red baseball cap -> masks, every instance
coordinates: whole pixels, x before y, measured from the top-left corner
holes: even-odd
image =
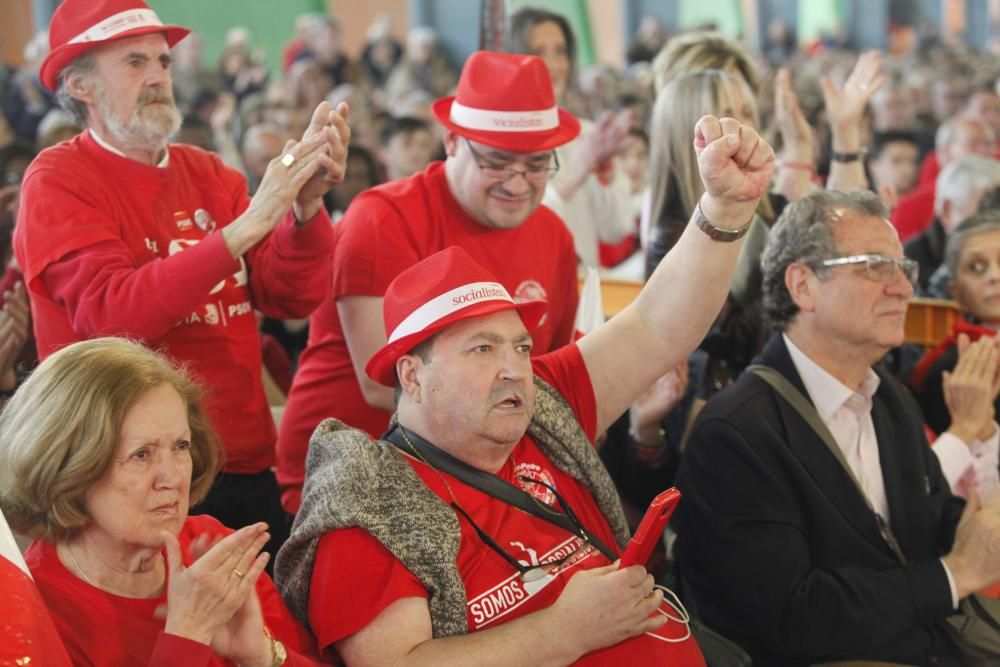
[[[453,246],[427,257],[398,275],[388,287],[383,304],[387,344],[374,354],[365,367],[367,374],[382,385],[395,386],[395,364],[398,359],[435,333],[456,322],[507,310],[516,310],[528,331],[534,330],[545,316],[547,303],[540,300],[516,302],[494,276],[477,262],[462,248]]]
[[[78,56],[99,45],[120,39],[152,33],[163,33],[167,42],[171,47],[190,33],[188,29],[171,25],[164,25],[154,11],[142,0],[64,0],[54,12],[49,28],[50,52],[41,64],[40,79],[43,86],[52,92],[56,90],[59,73]]]
[[[519,152],[530,152],[547,150],[569,142],[580,133],[580,123],[571,113],[557,106],[549,72],[544,62],[537,56],[478,51],[469,56],[462,71],[455,95],[439,99],[432,106],[433,112],[443,126],[468,139],[498,148]]]

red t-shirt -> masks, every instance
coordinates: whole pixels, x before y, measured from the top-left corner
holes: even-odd
[[[528,565],[553,560],[575,551],[575,555],[549,575],[535,582],[523,582],[512,566],[482,541],[467,520],[459,518],[461,534],[457,565],[467,592],[467,617],[470,632],[490,628],[548,607],[556,601],[569,579],[577,572],[610,564],[607,558],[591,545],[581,550],[581,540],[566,531],[488,495],[444,473],[438,473],[419,461],[409,460],[423,482],[449,504],[452,494],[480,528],[516,559]],[[428,597],[423,585],[380,542],[359,527],[333,531],[320,538],[310,586],[309,621],[320,646],[329,651],[332,644],[364,628],[394,601],[406,597]],[[614,534],[587,488],[552,464],[527,434],[514,449],[498,476],[513,484],[520,475],[543,480],[557,489],[585,527],[617,553]],[[593,439],[596,427],[596,406],[591,382],[576,344],[534,360],[534,371],[563,394],[589,438]],[[576,665],[705,665],[694,640],[671,645],[643,635],[583,657]],[[542,485],[515,482],[540,501],[559,508],[553,494]],[[658,632],[669,638],[684,636],[686,627],[671,621]]]
[[[900,198],[897,206],[892,212],[890,218],[892,224],[897,230],[901,244],[923,231],[932,224],[934,218],[935,182],[922,186]]]
[[[167,602],[166,594],[150,599],[126,598],[95,588],[69,571],[60,560],[53,543],[35,541],[25,553],[25,560],[53,618],[58,631],[74,665],[114,666],[183,665],[188,667],[234,665],[229,661],[214,654],[208,646],[163,632],[165,620],[153,617],[155,610]],[[257,583],[257,591],[268,630],[287,647],[289,655],[288,665],[317,665],[314,639],[293,619],[268,574],[262,574]],[[178,536],[185,564],[192,563],[187,548],[197,535],[225,536],[233,532],[210,516],[189,516]]]
[[[328,288],[332,231],[325,212],[300,229],[291,213],[267,236],[238,261],[232,258],[219,231],[243,213],[249,202],[245,179],[212,154],[190,146],[171,145],[167,167],[149,166],[107,151],[87,132],[43,152],[26,171],[14,243],[30,297],[39,356],[43,359],[55,350],[76,341],[107,335],[134,338],[187,366],[207,390],[206,410],[225,445],[227,472],[256,473],[273,465],[276,435],[261,380],[261,354],[254,308],[277,318],[305,317],[318,305]]]
[[[333,286],[328,297],[311,318],[308,347],[303,351],[282,420],[278,446],[278,480],[283,489],[283,504],[290,513],[298,511],[308,441],[319,422],[328,417],[337,418],[376,437],[384,432],[390,413],[370,407],[363,397],[349,354],[337,310],[337,300],[345,296],[382,296],[396,275],[425,257],[451,246],[460,246],[498,278],[516,300],[547,299],[549,308],[544,322],[533,334],[534,354],[543,354],[571,341],[578,296],[576,257],[572,237],[562,221],[543,205],[515,229],[490,229],[467,215],[452,195],[445,177],[444,163],[431,163],[424,172],[368,190],[355,199],[334,230]]]

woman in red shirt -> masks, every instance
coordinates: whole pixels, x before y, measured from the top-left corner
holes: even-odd
[[[73,344],[47,358],[9,401],[0,418],[0,502],[14,530],[36,538],[24,556],[74,665],[314,665],[311,637],[293,620],[264,570],[269,555],[259,552],[268,539],[266,524],[259,523],[234,532],[208,516],[187,517],[188,506],[205,496],[219,464],[219,444],[201,406],[199,388],[160,355],[124,339],[103,338]]]

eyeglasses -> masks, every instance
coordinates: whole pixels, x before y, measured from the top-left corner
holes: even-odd
[[[863,254],[822,260],[819,264],[825,267],[847,265],[864,264],[867,277],[873,281],[882,282],[890,282],[895,276],[897,267],[912,285],[916,285],[919,274],[919,266],[917,262],[909,258],[898,259],[878,254]]]
[[[488,179],[504,183],[518,175],[522,176],[529,182],[539,185],[546,183],[559,169],[560,165],[556,153],[551,153],[551,161],[546,161],[545,165],[537,164],[527,164],[523,170],[515,169],[508,165],[500,165],[492,162],[485,156],[474,149],[470,141],[466,139],[465,141],[481,173]]]
[[[575,527],[575,534],[582,542],[569,552],[541,563],[528,566],[518,560],[500,546],[495,540],[482,530],[462,507],[455,500],[451,504],[452,508],[461,514],[468,521],[484,544],[499,555],[518,571],[522,580],[527,583],[539,580],[586,549],[590,547],[591,543],[581,523],[571,507],[556,490],[553,486],[543,481],[524,476],[518,476],[519,481],[541,485],[552,492],[560,507]],[[551,512],[543,503],[537,503],[544,509]]]

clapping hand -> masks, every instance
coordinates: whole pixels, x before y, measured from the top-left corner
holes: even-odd
[[[993,433],[994,403],[1000,383],[1000,356],[995,338],[985,337],[971,344],[967,335],[961,334],[958,341],[959,359],[952,372],[945,371],[942,376],[943,392],[952,421],[949,431],[968,445],[975,439],[983,439]]]
[[[270,643],[265,634],[256,588],[257,581],[265,569],[269,556],[261,550],[269,538],[266,524],[258,523],[241,529],[217,541],[201,536],[191,543],[190,552],[193,562],[188,568],[184,566],[180,545],[176,537],[166,531],[161,534],[166,552],[169,574],[165,632],[210,645],[217,654],[243,664],[270,664]]]
[[[637,441],[642,443],[659,439],[659,425],[663,418],[680,403],[686,393],[689,375],[686,360],[660,378],[641,395],[630,407],[630,432]]]
[[[321,167],[299,191],[295,203],[295,213],[298,220],[303,223],[311,219],[323,206],[322,197],[333,187],[342,181],[346,172],[348,149],[351,133],[348,123],[349,111],[346,103],[340,103],[335,111],[328,102],[323,102],[318,105],[302,138],[303,144],[320,134],[325,138],[326,144],[316,157],[320,162]]]
[[[811,163],[813,155],[813,131],[801,109],[798,97],[792,88],[790,72],[787,68],[780,68],[775,81],[775,121],[781,137],[783,156],[787,159],[798,161],[807,161]]]

